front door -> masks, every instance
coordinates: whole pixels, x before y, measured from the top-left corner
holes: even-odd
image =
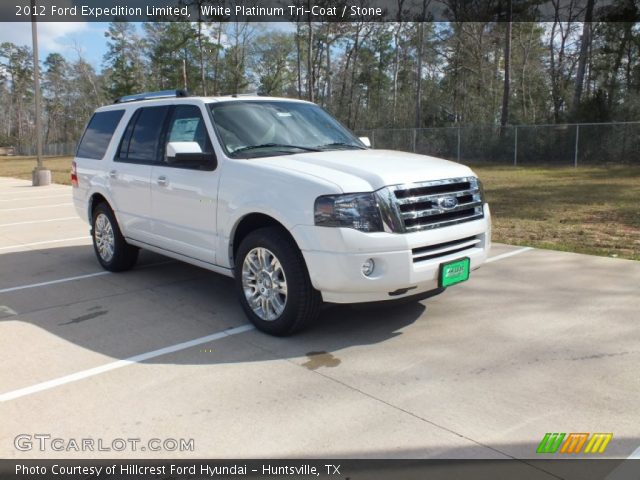
[[[151,173],[151,208],[154,221],[153,229],[154,243],[167,250],[208,263],[215,264],[217,190],[219,177],[218,170],[171,165],[166,162],[166,145],[170,142],[197,142],[202,152],[214,155],[210,137],[201,107],[195,105],[179,105],[172,108],[165,133],[162,138],[162,161],[154,166]]]

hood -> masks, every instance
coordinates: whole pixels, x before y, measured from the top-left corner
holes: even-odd
[[[345,192],[359,192],[376,190],[386,186],[475,175],[468,167],[454,162],[428,156],[389,150],[333,150],[322,152],[313,152],[275,157],[254,158],[248,161],[262,163],[279,169],[290,170],[321,178],[337,185]]]

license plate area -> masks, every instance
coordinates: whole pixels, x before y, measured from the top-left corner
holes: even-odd
[[[439,272],[439,287],[447,287],[468,280],[470,271],[470,260],[468,256],[463,258],[441,264]]]

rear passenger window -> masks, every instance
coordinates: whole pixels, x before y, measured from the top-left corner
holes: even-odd
[[[110,110],[112,111],[99,112],[95,113],[91,119],[79,144],[76,154],[76,157],[100,160],[104,157],[114,132],[124,113],[124,110]]]
[[[135,113],[130,122],[121,143],[118,155],[118,160],[139,163],[154,163],[158,161],[160,154],[159,144],[161,133],[169,108],[168,106],[162,106],[158,107],[148,107],[142,108]]]

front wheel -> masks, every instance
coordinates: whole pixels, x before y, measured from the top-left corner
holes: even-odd
[[[110,271],[116,272],[130,269],[136,264],[139,248],[127,244],[120,230],[114,215],[108,205],[101,203],[93,210],[92,227],[92,236],[95,253],[102,267]]]
[[[289,335],[303,328],[318,316],[321,300],[319,292],[315,290],[311,284],[304,260],[300,251],[291,238],[279,228],[269,227],[256,230],[251,233],[241,242],[236,256],[235,275],[240,302],[246,314],[257,328],[267,333],[280,336]]]

